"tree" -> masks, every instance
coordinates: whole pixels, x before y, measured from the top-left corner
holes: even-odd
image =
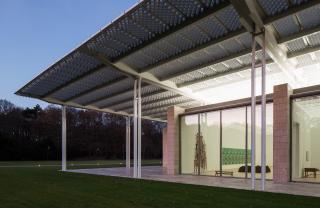
[[[9,101],[8,101],[4,99],[0,99],[0,113],[4,113],[5,114],[9,112],[14,108],[15,108],[14,104]]]
[[[61,108],[54,105],[50,105],[43,109],[38,105],[32,108],[19,108],[7,101],[2,101],[2,112],[0,112],[0,160],[61,160]],[[67,145],[68,159],[125,159],[125,137],[126,121],[123,116],[89,110],[82,110],[71,108],[67,108]],[[145,120],[142,121],[142,157],[145,159],[160,159],[162,154],[162,129],[165,124],[157,122]]]

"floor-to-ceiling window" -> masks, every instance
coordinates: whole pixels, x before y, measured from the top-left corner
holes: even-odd
[[[246,106],[241,108],[237,108],[225,110],[222,111],[222,148],[221,146],[222,154],[221,158],[222,166],[222,170],[221,175],[230,176],[245,177],[245,172],[247,165],[246,161],[248,161],[248,154],[246,146]]]
[[[180,139],[181,149],[181,174],[209,175],[233,177],[249,178],[251,165],[251,139],[250,135],[251,125],[250,118],[251,112],[250,105],[237,108],[231,108],[222,110],[182,116],[180,121],[181,129]],[[272,180],[273,160],[273,106],[271,102],[267,106],[266,118],[267,122],[267,132],[266,144],[267,156],[266,160],[267,168],[267,178]],[[261,152],[261,110],[260,105],[257,105],[256,116],[256,167],[257,173],[256,177],[260,178]]]
[[[292,149],[292,180],[297,181],[312,182],[316,182],[320,183],[320,96],[311,96],[309,97],[297,98],[292,100],[292,138]]]
[[[181,173],[188,174],[194,174],[195,172],[194,162],[195,154],[196,134],[197,136],[199,126],[198,125],[198,114],[183,116],[180,122],[181,128],[180,138],[181,138],[181,162],[180,166],[181,170]]]
[[[219,110],[214,112],[202,113],[198,116],[200,116],[200,130],[201,134],[203,137],[203,141],[205,145],[205,152],[206,156],[205,160],[206,164],[206,168],[201,171],[200,174],[205,175],[215,175],[215,171],[220,169],[220,114]]]
[[[270,103],[266,105],[266,178],[268,179],[272,179],[273,177],[273,105]],[[261,105],[257,105],[256,108],[256,143],[255,147],[256,151],[255,155],[256,171],[256,178],[260,178],[261,174]],[[251,108],[250,105],[247,109],[248,125],[248,148],[252,149],[251,148]],[[251,169],[251,162],[249,159],[248,164]],[[248,177],[250,177],[250,173],[249,171]]]

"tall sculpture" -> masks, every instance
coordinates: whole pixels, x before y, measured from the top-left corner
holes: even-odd
[[[198,115],[198,122],[199,120],[198,128],[198,132],[196,135],[195,155],[194,162],[194,173],[197,173],[199,176],[201,172],[207,169],[207,164],[206,151],[206,147],[200,128],[200,115]]]

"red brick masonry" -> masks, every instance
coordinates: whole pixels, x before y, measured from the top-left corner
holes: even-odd
[[[167,115],[167,129],[166,146],[166,150],[164,153],[167,155],[163,158],[166,158],[166,169],[165,167],[166,174],[172,175],[177,174],[179,174],[179,114],[183,113],[184,109],[181,108],[176,106],[173,106],[168,108]]]
[[[273,101],[273,162],[273,178],[274,182],[279,183],[287,183],[290,179],[290,95],[291,91],[288,86],[288,84],[283,84],[281,85],[274,86]]]

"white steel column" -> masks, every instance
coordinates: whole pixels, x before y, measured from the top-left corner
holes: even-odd
[[[252,34],[252,59],[251,78],[251,182],[252,190],[256,189],[255,188],[255,128],[256,124],[255,119],[256,121],[256,114],[255,116],[256,110],[256,104],[255,85],[255,75],[256,77],[255,70],[255,57],[256,47],[255,34]]]
[[[133,177],[136,178],[137,178],[137,138],[138,140],[137,135],[137,80],[135,80],[134,85],[134,114],[133,118],[134,130],[134,156],[133,154],[134,163],[133,161],[134,166]]]
[[[61,107],[62,113],[62,122],[61,120],[62,128],[62,171],[66,171],[67,167],[66,162],[66,126],[67,128],[66,121],[66,106],[62,105],[62,109]]]
[[[135,80],[134,85],[134,118],[133,116],[134,122],[134,172],[133,177],[136,178],[141,178],[141,78]]]
[[[138,97],[137,101],[138,113],[138,132],[137,130],[138,138],[138,170],[137,174],[138,178],[141,178],[141,111],[142,113],[141,106],[141,78],[139,78],[138,83]]]
[[[263,35],[262,46],[262,63],[261,72],[262,76],[261,77],[262,81],[261,92],[261,188],[264,192],[265,188],[266,174],[266,91],[266,70],[266,60],[265,53],[266,55],[265,48],[265,32],[263,29],[262,37]]]
[[[128,117],[130,116],[126,117],[126,167],[127,175],[130,175],[130,117]]]

